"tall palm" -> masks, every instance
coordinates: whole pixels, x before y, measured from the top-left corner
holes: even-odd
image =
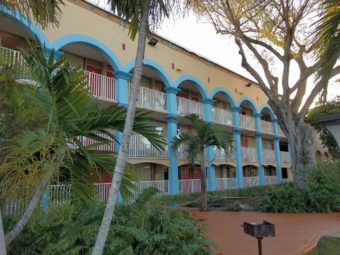
[[[59,20],[61,16],[61,6],[65,4],[63,0],[15,0],[16,1],[10,0],[0,0],[0,16],[3,9],[9,9],[13,11],[22,13],[27,17],[33,20],[44,28],[45,28],[50,24],[58,26],[59,24]]]
[[[150,27],[157,26],[162,19],[169,14],[168,13],[176,0],[109,0],[112,10],[116,12],[122,18],[130,22],[129,32],[132,40],[135,38],[138,31],[138,39],[136,56],[135,61],[135,65],[132,78],[132,85],[129,96],[126,121],[125,124],[120,148],[112,180],[112,184],[110,190],[102,222],[99,230],[94,248],[92,252],[93,255],[101,255],[103,252],[105,244],[114,212],[120,186],[128,153],[129,145],[133,127],[136,108],[136,103],[138,98],[140,82],[143,69],[143,64],[145,49],[146,38]]]
[[[172,142],[172,149],[176,152],[180,145],[185,145],[186,150],[190,164],[193,165],[196,163],[199,163],[201,167],[201,190],[204,194],[201,201],[201,206],[202,210],[207,210],[207,192],[206,171],[208,163],[209,163],[205,155],[205,151],[208,147],[213,146],[226,152],[226,154],[230,152],[232,148],[230,136],[216,124],[206,122],[200,118],[198,114],[191,114],[184,116],[191,122],[194,129],[186,133],[182,133],[177,136]]]
[[[1,150],[6,155],[0,167],[1,182],[0,194],[7,197],[20,196],[31,196],[30,201],[22,216],[16,225],[6,236],[6,244],[11,243],[17,235],[21,232],[36,208],[48,184],[60,174],[68,174],[72,184],[72,194],[84,202],[90,201],[94,186],[89,182],[98,169],[112,173],[115,166],[115,156],[113,151],[102,151],[96,149],[97,145],[112,143],[116,136],[107,129],[123,130],[126,116],[126,110],[115,105],[104,109],[100,109],[98,100],[89,94],[87,81],[83,71],[72,67],[62,59],[56,60],[53,52],[46,59],[46,50],[40,45],[29,45],[27,53],[22,53],[27,65],[27,69],[31,77],[29,83],[34,86],[22,85],[21,91],[28,99],[32,101],[41,114],[42,125],[37,128],[24,130],[13,138],[10,145]],[[156,134],[156,126],[152,124],[146,112],[137,111],[133,131],[142,135],[150,141],[156,148],[161,149],[164,144],[163,138]],[[124,175],[124,184],[122,188],[123,194],[127,193],[132,184],[130,175]],[[82,139],[92,139],[93,145],[84,145]]]
[[[323,0],[321,5],[322,9],[321,16],[320,20],[318,21],[317,34],[318,38],[317,42],[318,48],[317,53],[320,60],[320,64],[318,72],[318,77],[321,78],[324,76],[328,76],[332,71],[335,64],[340,57],[340,2],[337,0]],[[322,99],[325,103],[327,92],[327,85],[324,90],[323,97]]]

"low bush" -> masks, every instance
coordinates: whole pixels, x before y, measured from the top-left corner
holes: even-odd
[[[157,254],[162,255],[171,254],[189,254],[196,255],[212,254],[213,243],[203,235],[203,228],[194,220],[190,214],[176,209],[171,209],[158,206],[154,206],[142,199],[137,201],[135,204],[118,206],[114,217],[105,248],[104,254],[127,255],[131,255],[135,254],[142,255]],[[26,255],[46,254],[50,255],[73,254],[81,255],[86,254],[90,254],[101,222],[104,206],[101,204],[96,204],[88,207],[66,206],[62,206],[50,209],[48,216],[44,221],[43,212],[37,212],[26,228],[10,246],[9,255]]]
[[[223,190],[208,192],[208,202],[210,203],[226,198],[230,198],[247,197],[245,198],[254,197],[261,197],[271,186],[257,186],[255,187],[250,187],[242,189],[233,189]],[[187,206],[185,205],[192,206],[200,206],[199,198],[203,196],[203,193],[190,193],[188,194],[182,194],[174,196],[163,196],[157,199],[160,203],[164,205],[175,206],[181,206],[179,205]]]
[[[308,182],[305,187],[301,188],[296,187],[292,184],[284,184],[273,186],[266,192],[261,200],[259,208],[263,211],[270,212],[326,212],[333,211],[340,203],[340,161],[336,161],[338,162],[324,163],[317,164],[313,169],[308,170],[309,174]]]

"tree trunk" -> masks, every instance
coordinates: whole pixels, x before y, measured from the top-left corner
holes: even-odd
[[[207,211],[208,209],[208,198],[207,189],[206,172],[206,163],[204,150],[200,153],[201,161],[200,159],[201,173],[201,192],[204,193],[201,202],[201,207],[202,211]]]
[[[129,97],[127,112],[121,144],[112,179],[112,184],[109,193],[109,195],[101,224],[92,253],[92,255],[101,255],[103,252],[105,244],[111,223],[115,208],[123,174],[124,174],[124,169],[128,155],[128,153],[134,120],[136,107],[136,103],[138,98],[140,82],[142,74],[145,49],[145,45],[148,26],[148,17],[150,5],[150,0],[147,0],[142,13],[138,36],[138,41],[135,66],[132,81],[132,85]]]
[[[10,232],[6,234],[5,239],[6,245],[9,245],[24,228],[28,221],[31,217],[34,211],[37,207],[40,200],[44,192],[44,191],[50,180],[53,175],[53,171],[48,171],[48,172],[43,178],[40,184],[36,190],[34,194],[25,211],[18,222],[15,226]]]
[[[4,229],[2,219],[1,208],[0,210],[0,255],[6,255],[6,246],[4,234]]]
[[[289,131],[288,132],[287,136],[290,147],[290,151],[294,183],[299,187],[303,187],[306,183],[308,175],[308,167],[312,166],[315,162],[315,150],[313,138],[313,134],[314,130],[310,125],[304,122],[297,123],[292,120],[287,118],[286,124]]]

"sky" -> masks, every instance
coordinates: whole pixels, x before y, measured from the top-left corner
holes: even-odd
[[[252,76],[244,69],[241,66],[241,58],[238,52],[238,48],[231,37],[216,34],[214,27],[206,21],[197,19],[196,15],[188,13],[190,14],[185,17],[176,17],[176,20],[172,19],[165,20],[159,28],[155,32],[159,35],[193,52],[231,70],[253,80]],[[332,82],[329,87],[328,98],[331,99],[338,95],[340,97],[340,81]],[[291,81],[298,79],[298,69],[292,66],[291,70]],[[106,0],[88,0],[88,2],[92,2],[101,6],[104,7]],[[310,85],[306,93],[312,89]]]

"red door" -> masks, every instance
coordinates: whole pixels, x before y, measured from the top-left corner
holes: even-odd
[[[183,193],[190,193],[190,182],[186,180],[190,180],[190,168],[187,166],[184,167],[181,167],[181,178],[183,181],[182,180],[182,185],[180,186],[180,190],[181,189]]]
[[[87,65],[86,68],[87,71],[90,72],[89,75],[89,82],[90,90],[91,94],[95,96],[99,96],[101,95],[100,90],[101,90],[100,77],[97,75],[95,74],[101,74],[101,70],[102,69]]]

